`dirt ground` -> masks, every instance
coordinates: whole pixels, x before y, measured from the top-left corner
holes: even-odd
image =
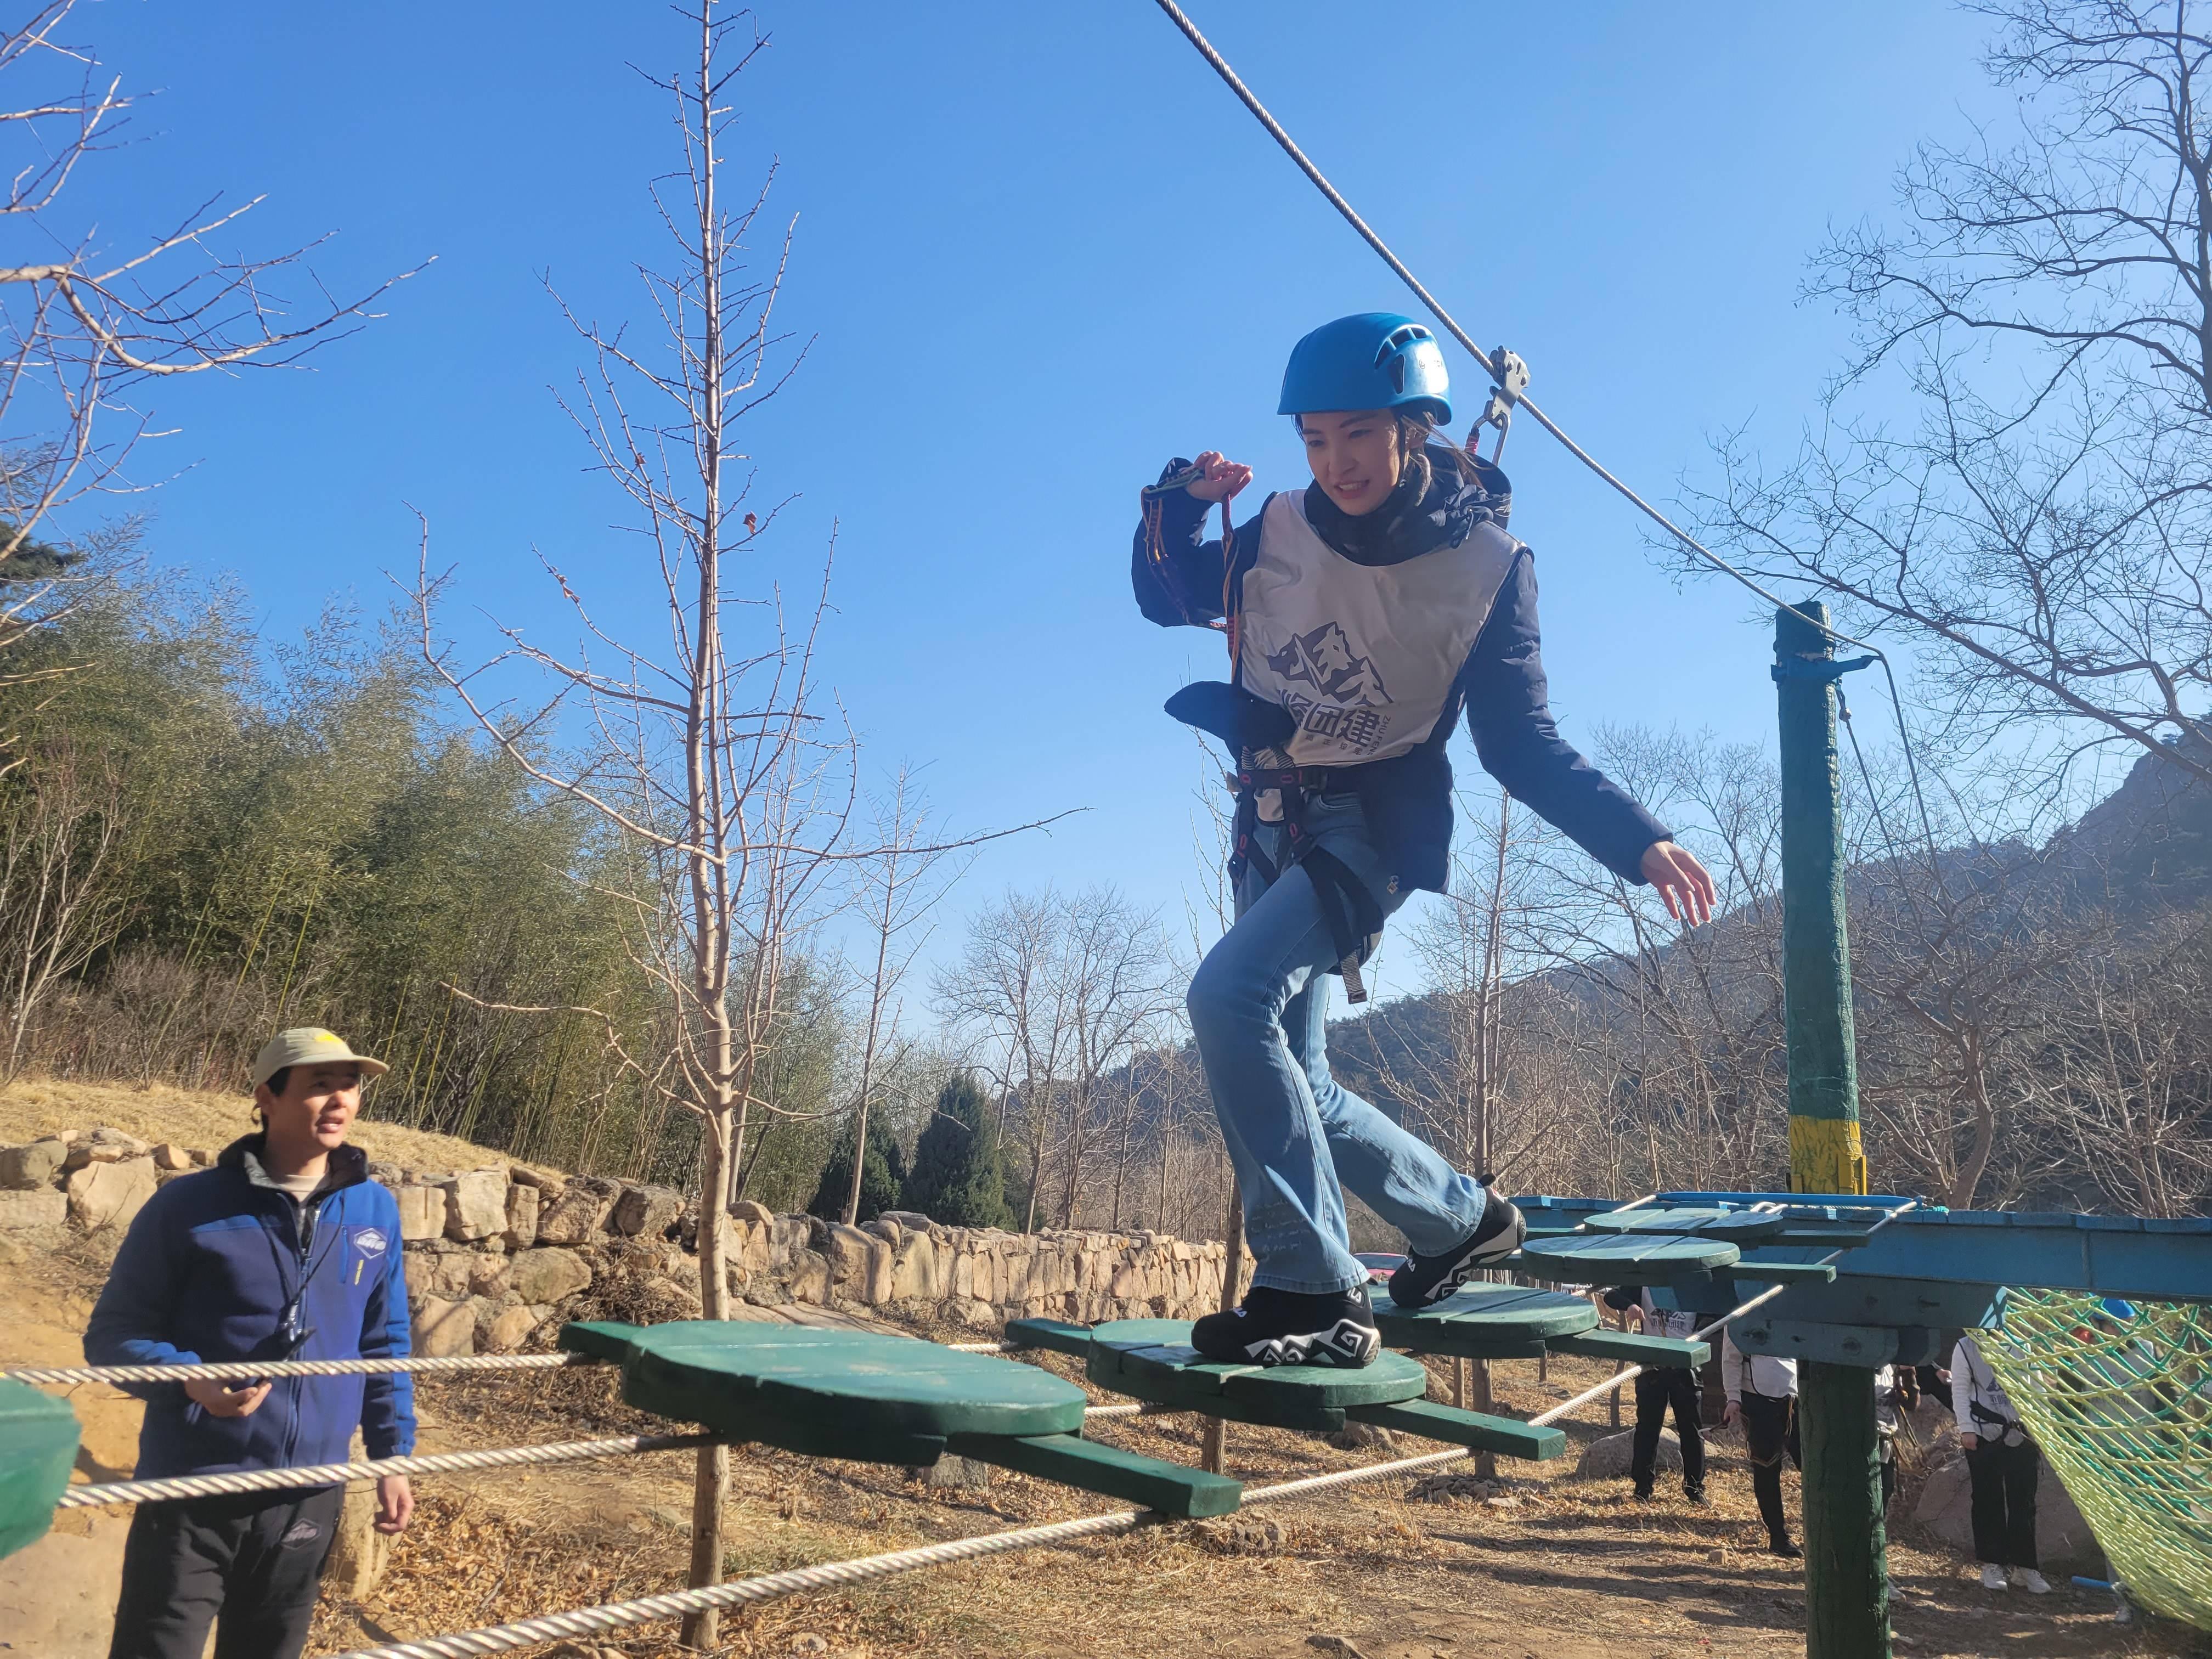
[[[1620,1483],[1576,1480],[1575,1453],[1612,1427],[1602,1401],[1569,1423],[1571,1455],[1550,1465],[1504,1464],[1502,1488],[1474,1495],[1468,1462],[1430,1480],[1395,1478],[1245,1513],[1245,1525],[1163,1523],[1126,1536],[911,1573],[842,1592],[788,1598],[724,1617],[722,1654],[882,1659],[907,1656],[1157,1656],[1164,1648],[1235,1659],[1356,1653],[1374,1659],[1779,1659],[1803,1652],[1802,1571],[1765,1554],[1738,1435],[1716,1437],[1705,1510],[1672,1496],[1636,1505]],[[361,1603],[327,1595],[308,1651],[325,1655],[681,1587],[688,1552],[690,1455],[667,1453],[600,1462],[419,1480],[420,1510],[377,1591]],[[986,1489],[928,1490],[898,1469],[746,1449],[735,1454],[730,1577],[849,1558],[1119,1508],[1108,1501],[994,1470]],[[2197,1653],[2185,1635],[2115,1626],[2106,1603],[2063,1583],[2047,1598],[1983,1592],[1971,1565],[1912,1526],[1911,1473],[1893,1513],[1890,1553],[1899,1655],[2101,1659]],[[104,1655],[127,1514],[73,1510],[43,1542],[0,1564],[0,1655],[94,1659]],[[608,1370],[421,1382],[424,1451],[667,1429],[621,1405]],[[0,1258],[0,1363],[79,1363],[78,1338],[106,1266],[102,1243],[56,1240]],[[1230,1472],[1255,1484],[1437,1449],[1401,1436],[1395,1449],[1340,1449],[1318,1437],[1230,1425]],[[85,1436],[79,1480],[119,1479],[134,1458],[138,1404],[112,1389],[72,1390]],[[1498,1409],[1528,1415],[1600,1379],[1595,1364],[1565,1360],[1539,1382],[1534,1361],[1494,1367]],[[1195,1462],[1200,1420],[1172,1416],[1097,1421],[1098,1437],[1156,1457]],[[675,1659],[674,1626],[657,1624],[599,1640],[623,1659]],[[88,1110],[81,1097],[43,1109],[147,1133],[155,1126]],[[0,1109],[0,1138],[20,1133],[23,1101]],[[1036,1362],[1074,1376],[1073,1362],[1046,1355]]]

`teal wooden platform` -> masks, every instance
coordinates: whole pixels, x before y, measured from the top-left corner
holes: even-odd
[[[1605,1212],[1590,1215],[1583,1223],[1583,1231],[1593,1233],[1684,1236],[1724,1241],[1740,1245],[1767,1242],[1784,1233],[1790,1224],[1780,1214],[1721,1207],[1680,1207],[1677,1206]]]
[[[1036,1367],[889,1334],[781,1324],[690,1320],[647,1327],[574,1322],[562,1330],[562,1346],[619,1363],[625,1403],[674,1420],[696,1423],[733,1439],[774,1445],[804,1455],[913,1466],[931,1464],[947,1451],[1187,1517],[1226,1514],[1237,1507],[1241,1484],[1183,1466],[1146,1458],[1080,1438],[1087,1399],[1081,1388]]]
[[[1692,1236],[1623,1232],[1583,1234],[1525,1242],[1511,1265],[1529,1274],[1559,1282],[1613,1286],[1668,1284],[1686,1278],[1705,1278],[1741,1261],[1739,1247],[1725,1240]]]
[[[1472,1283],[1442,1302],[1417,1311],[1400,1309],[1386,1297],[1376,1298],[1376,1318],[1386,1346],[1415,1352],[1492,1359],[1540,1358],[1549,1343],[1593,1329],[1600,1322],[1596,1307],[1583,1298],[1530,1287]]]
[[[1534,1461],[1559,1456],[1567,1449],[1564,1431],[1426,1402],[1427,1370],[1417,1361],[1386,1351],[1370,1365],[1355,1370],[1323,1365],[1254,1366],[1206,1362],[1189,1347],[1187,1321],[1141,1320],[1108,1322],[1091,1328],[1085,1354],[1086,1376],[1098,1386],[1170,1409],[1182,1409],[1259,1425],[1318,1431],[1340,1430],[1347,1419],[1399,1429],[1434,1439]]]
[[[0,1558],[35,1543],[49,1528],[55,1507],[68,1484],[78,1449],[80,1427],[68,1401],[47,1395],[27,1384],[0,1380]]]

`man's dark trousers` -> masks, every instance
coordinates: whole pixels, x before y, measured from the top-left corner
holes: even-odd
[[[217,1631],[213,1659],[296,1659],[305,1647],[325,1565],[334,1540],[345,1492],[336,1486],[302,1492],[261,1492],[140,1505],[126,1540],[122,1589],[109,1659],[201,1659],[211,1621]]]
[[[2039,1450],[2032,1439],[2013,1447],[1984,1435],[1975,1449],[1965,1453],[1971,1481],[1971,1522],[1976,1555],[1981,1562],[2025,1568],[2037,1568],[2036,1493],[2039,1482]]]
[[[1692,1497],[1701,1493],[1704,1488],[1705,1457],[1700,1420],[1700,1400],[1694,1373],[1685,1368],[1654,1367],[1643,1370],[1634,1380],[1636,1414],[1631,1474],[1635,1491],[1640,1495],[1649,1494],[1654,1485],[1660,1437],[1668,1409],[1672,1408],[1681,1454],[1685,1491]]]
[[[1746,1391],[1740,1401],[1754,1496],[1772,1542],[1778,1544],[1789,1539],[1781,1484],[1781,1462],[1785,1451],[1792,1462],[1802,1468],[1802,1453],[1794,1396],[1771,1398]]]

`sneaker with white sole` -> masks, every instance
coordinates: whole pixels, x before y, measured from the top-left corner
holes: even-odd
[[[1388,1285],[1394,1303],[1401,1308],[1418,1311],[1454,1295],[1469,1279],[1515,1253],[1526,1237],[1527,1224],[1516,1206],[1500,1194],[1490,1194],[1483,1217],[1474,1235],[1454,1248],[1432,1258],[1410,1250],[1404,1263],[1392,1275]]]
[[[2003,1591],[2008,1588],[2005,1570],[2001,1565],[1995,1564],[1984,1564],[1980,1572],[1980,1584],[1985,1590]]]
[[[1379,1334],[1364,1285],[1336,1293],[1305,1294],[1255,1285],[1237,1310],[1203,1316],[1192,1325],[1191,1345],[1203,1358],[1212,1362],[1262,1365],[1322,1364],[1356,1369],[1373,1364],[1380,1351]]]
[[[2023,1589],[2033,1595],[2048,1595],[2053,1587],[2038,1570],[2031,1568],[2013,1568],[2009,1575],[2011,1585]]]

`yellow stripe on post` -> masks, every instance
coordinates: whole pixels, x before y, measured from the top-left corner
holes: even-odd
[[[1790,1190],[1800,1193],[1863,1194],[1869,1190],[1859,1120],[1794,1115],[1789,1120]]]

